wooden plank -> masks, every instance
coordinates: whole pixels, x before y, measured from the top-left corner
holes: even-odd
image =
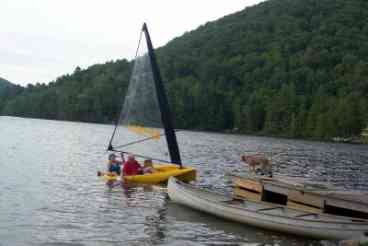
[[[321,209],[319,208],[317,208],[303,204],[295,202],[289,200],[287,203],[287,207],[298,210],[301,210],[306,212],[315,213],[321,213]]]
[[[368,213],[368,197],[367,193],[350,191],[337,191],[326,185],[323,186],[317,182],[314,187],[310,182],[306,185],[302,184],[306,181],[301,179],[281,178],[275,179],[267,178],[269,179],[264,179],[257,176],[253,177],[242,176],[244,177],[235,176],[234,180],[235,186],[257,192],[261,193],[265,190],[288,196],[289,203],[296,207],[300,207],[305,209],[314,211],[310,206],[323,209],[325,205],[358,211],[365,213]],[[243,194],[248,197],[253,195],[248,194]],[[237,191],[237,193],[241,193],[241,191]],[[294,202],[299,205],[293,204]]]
[[[368,213],[368,193],[364,192],[354,191],[322,191],[314,192],[314,191],[309,193],[321,196],[324,201],[325,201],[325,205],[330,206],[341,208]]]
[[[366,192],[362,192],[344,191],[340,191],[336,192],[329,192],[326,196],[326,197],[331,198],[335,198],[352,202],[363,204],[366,206],[368,206],[368,193]]]
[[[324,204],[324,200],[321,196],[309,193],[307,193],[295,190],[290,190],[288,196],[288,200],[291,201],[307,205],[311,205],[318,208],[323,208]]]
[[[238,178],[240,177],[236,177],[235,176],[234,181],[235,186],[240,187],[244,189],[246,189],[260,193],[263,191],[263,186],[260,182],[248,179]]]
[[[270,191],[275,193],[282,194],[288,196],[288,194],[291,189],[288,188],[284,186],[280,186],[276,185],[272,182],[264,182],[264,190]]]
[[[368,206],[365,204],[347,200],[340,199],[340,198],[333,197],[327,196],[329,197],[325,197],[325,204],[331,206],[338,207],[346,209],[368,213]]]
[[[234,192],[233,190],[234,196],[235,198],[240,199],[246,199],[252,201],[261,201],[261,194],[259,193],[252,192],[241,188],[239,187],[235,187]]]

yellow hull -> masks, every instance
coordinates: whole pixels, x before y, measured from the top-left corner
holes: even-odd
[[[151,184],[158,184],[167,182],[170,176],[172,176],[184,182],[188,182],[192,181],[196,179],[196,169],[189,167],[184,167],[180,168],[179,166],[171,164],[155,164],[153,168],[157,171],[154,173],[140,175],[126,176],[124,178],[124,183]],[[111,182],[116,181],[121,178],[117,176],[112,176],[104,175],[103,177],[106,182]]]

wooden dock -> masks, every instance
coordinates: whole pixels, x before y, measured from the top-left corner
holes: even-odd
[[[289,207],[315,213],[327,213],[351,217],[363,218],[368,219],[368,192],[344,191],[340,191],[329,185],[317,183],[309,183],[302,179],[282,177],[271,178],[259,176],[243,175],[245,176],[234,176],[234,196],[238,199],[245,199],[255,201],[263,201],[286,205]]]

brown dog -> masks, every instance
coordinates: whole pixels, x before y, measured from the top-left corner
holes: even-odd
[[[255,173],[256,169],[256,166],[260,165],[261,169],[261,170],[263,173],[268,172],[270,176],[271,174],[272,176],[272,168],[270,160],[264,156],[258,154],[256,155],[242,155],[241,158],[242,161],[248,164],[249,168],[249,170]]]

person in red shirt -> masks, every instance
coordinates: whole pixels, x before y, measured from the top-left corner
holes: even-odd
[[[123,172],[123,176],[127,176],[136,175],[142,174],[142,168],[140,164],[136,161],[134,156],[133,155],[129,155],[128,158],[128,160],[124,162]]]

